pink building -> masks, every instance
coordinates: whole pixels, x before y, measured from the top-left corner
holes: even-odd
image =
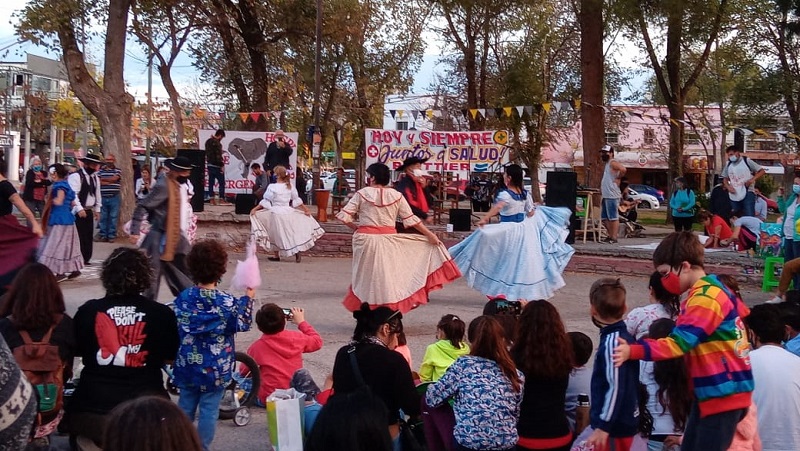
[[[665,106],[619,106],[606,107],[606,142],[615,148],[616,158],[628,168],[627,177],[630,183],[644,183],[666,191],[669,187],[667,158],[669,153],[669,114]],[[695,187],[705,186],[706,175],[713,172],[714,167],[719,166],[722,161],[715,161],[715,157],[720,155],[721,136],[719,108],[687,107],[687,115],[685,119],[686,139],[684,150],[684,173],[691,178]],[[593,168],[584,166],[584,151],[582,147],[581,124],[578,120],[572,127],[552,131],[551,139],[543,150],[542,162],[544,167],[556,167],[569,164],[578,172],[578,183],[585,184],[587,172],[594,170],[602,171],[603,167]]]

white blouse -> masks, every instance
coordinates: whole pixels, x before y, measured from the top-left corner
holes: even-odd
[[[288,188],[285,183],[277,182],[279,183],[271,183],[264,192],[263,198],[260,202],[260,204],[263,208],[268,209],[274,207],[289,207],[291,202],[291,207],[297,207],[303,204],[303,202],[298,193],[295,187]]]

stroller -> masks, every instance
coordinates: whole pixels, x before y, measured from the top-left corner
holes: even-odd
[[[620,229],[624,238],[639,238],[643,236],[644,227],[636,221],[638,214],[635,206],[624,209],[620,206],[619,215]]]

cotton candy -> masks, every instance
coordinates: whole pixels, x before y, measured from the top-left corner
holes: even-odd
[[[255,237],[252,235],[246,251],[247,258],[243,261],[237,261],[237,265],[231,283],[231,288],[234,290],[242,291],[248,288],[258,289],[261,285],[261,278],[258,260],[256,254],[256,244]]]

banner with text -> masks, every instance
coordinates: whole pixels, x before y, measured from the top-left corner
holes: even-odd
[[[274,132],[258,132],[232,131],[228,130],[221,142],[223,150],[223,160],[225,164],[225,191],[232,194],[251,193],[255,177],[251,174],[250,166],[253,162],[263,165],[268,147],[274,140]],[[297,163],[297,150],[298,132],[285,132],[286,141],[293,151],[289,159],[291,168],[287,168],[290,175],[294,180]],[[198,130],[198,139],[202,146],[214,134],[216,130]],[[208,180],[207,176],[205,181],[207,189]]]
[[[428,159],[422,168],[430,172],[451,172],[460,174],[462,178],[466,178],[469,172],[490,172],[499,171],[502,166],[509,162],[508,134],[505,130],[489,131],[429,131],[366,129],[365,136],[367,165],[378,162],[385,164],[393,170],[400,166],[405,159],[414,156]]]

